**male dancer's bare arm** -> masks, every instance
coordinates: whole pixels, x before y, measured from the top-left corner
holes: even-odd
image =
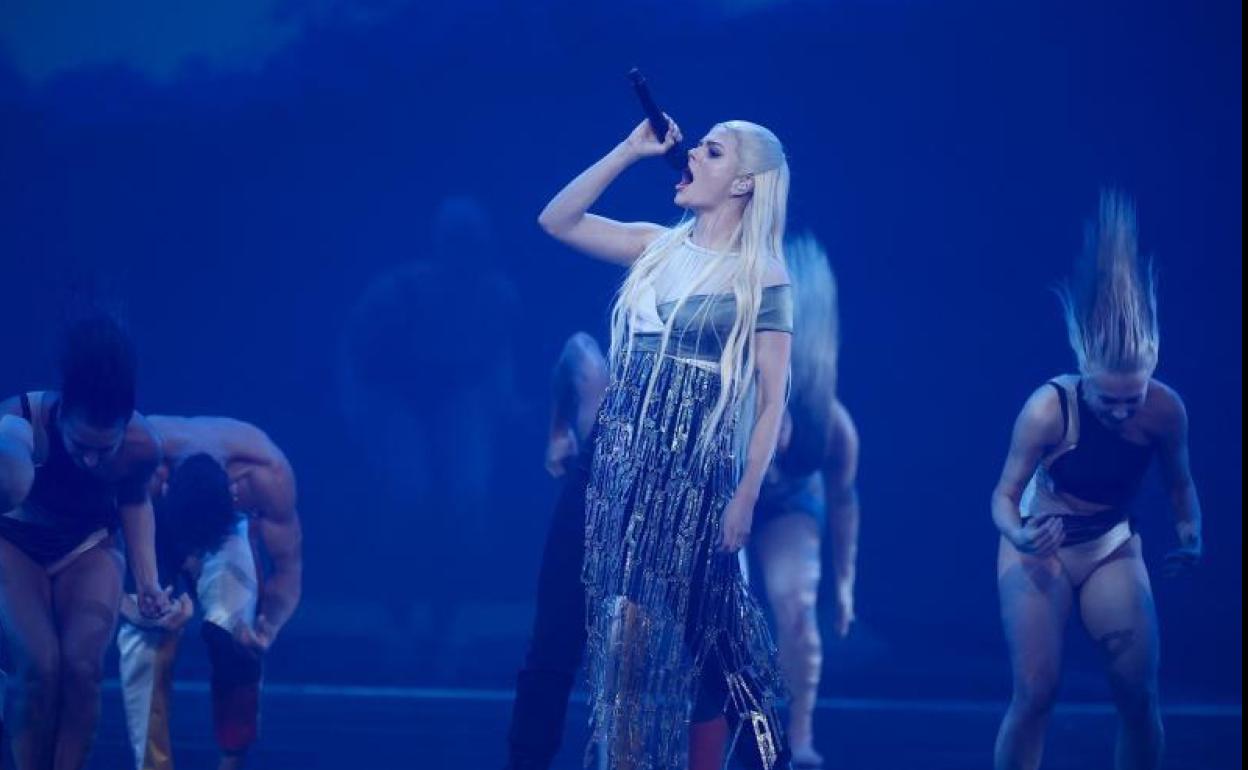
[[[587,440],[592,432],[609,383],[609,374],[606,361],[596,344],[591,340],[578,366],[576,385],[578,397],[576,416],[576,431],[581,441]]]
[[[259,603],[253,637],[239,640],[262,651],[267,649],[293,614],[301,599],[302,585],[302,529],[296,506],[296,487],[293,471],[283,455],[279,461],[254,473],[250,479],[250,489],[256,504],[250,507],[254,515],[252,527],[258,534],[261,545],[271,561],[272,574],[266,576],[260,590]]]
[[[561,477],[565,471],[564,463],[580,452],[580,445],[589,438],[608,383],[608,375],[606,362],[596,341],[585,332],[577,332],[568,339],[554,370],[552,388],[553,392],[546,467],[553,477]]]
[[[579,443],[575,429],[576,404],[571,402],[575,401],[570,383],[561,383],[557,379],[564,375],[563,370],[557,369],[551,406],[545,466],[549,474],[556,479],[562,477],[566,473],[565,463],[576,455],[579,450]]]

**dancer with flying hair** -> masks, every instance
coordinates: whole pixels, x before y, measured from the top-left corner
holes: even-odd
[[[1017,419],[1006,464],[992,496],[992,517],[1001,534],[997,571],[1002,617],[1011,655],[1015,691],[995,742],[995,767],[1034,770],[1041,762],[1046,727],[1056,699],[1064,628],[1076,599],[1082,623],[1102,652],[1120,721],[1116,754],[1118,768],[1157,768],[1164,747],[1156,681],[1159,653],[1157,618],[1139,535],[1132,532],[1130,504],[1150,463],[1157,457],[1174,512],[1179,547],[1166,557],[1166,573],[1172,574],[1197,564],[1202,554],[1201,510],[1189,466],[1186,410],[1177,392],[1153,378],[1158,361],[1159,335],[1153,272],[1138,257],[1135,213],[1132,204],[1119,194],[1102,195],[1098,222],[1090,228],[1075,278],[1060,290],[1069,339],[1078,363],[1078,373],[1054,378],[1032,394]]]

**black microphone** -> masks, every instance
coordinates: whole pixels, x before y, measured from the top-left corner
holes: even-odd
[[[659,141],[663,141],[668,131],[668,122],[650,94],[645,78],[638,68],[634,67],[629,71],[628,76],[631,82],[652,130]],[[666,160],[675,170],[683,172],[688,167],[688,153],[682,141],[678,142],[663,155]]]

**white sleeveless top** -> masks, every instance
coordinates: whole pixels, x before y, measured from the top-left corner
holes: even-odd
[[[657,308],[662,304],[678,299],[685,295],[731,293],[731,276],[736,267],[737,253],[719,252],[696,245],[689,237],[668,254],[663,263],[643,288],[630,316],[630,328],[635,333],[661,333],[665,327]]]

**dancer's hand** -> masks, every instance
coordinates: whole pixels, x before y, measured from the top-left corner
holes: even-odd
[[[171,602],[171,610],[154,622],[157,627],[172,632],[181,629],[193,615],[194,607],[189,595],[184,593]]]
[[[171,611],[172,605],[170,596],[172,588],[161,589],[158,584],[153,583],[139,589],[136,598],[138,610],[143,617],[152,620],[159,619]]]
[[[1195,542],[1183,545],[1167,554],[1164,559],[1163,574],[1167,577],[1175,577],[1186,573],[1197,567],[1203,556],[1203,544],[1198,538]]]
[[[1012,532],[1009,538],[1017,550],[1026,554],[1042,557],[1055,553],[1060,546],[1064,536],[1064,528],[1061,518],[1057,516],[1037,516],[1028,518],[1023,525]]]
[[[570,459],[575,457],[579,450],[578,443],[574,432],[567,428],[556,435],[552,435],[548,442],[545,467],[550,475],[555,478],[561,478],[566,472],[565,463]]]
[[[132,594],[127,594],[123,596],[121,607],[121,614],[125,620],[133,625],[143,628],[173,632],[182,628],[189,620],[193,614],[193,604],[189,596],[184,593],[171,603],[171,610],[158,618],[147,618],[139,610],[136,596]],[[166,593],[171,592],[172,588],[166,589]]]
[[[269,649],[274,641],[279,629],[268,620],[262,612],[257,617],[253,626],[242,622],[235,628],[234,637],[236,642],[246,650],[258,657],[264,655]]]
[[[842,639],[846,637],[852,624],[856,619],[854,607],[854,594],[852,582],[847,581],[837,585],[835,591],[835,608],[836,614],[834,622],[834,627],[837,637]]]
[[[682,139],[682,135],[678,125],[670,117],[665,114],[668,124],[668,129],[665,137],[661,140],[657,138],[648,121],[644,119],[621,144],[634,158],[643,158],[659,156],[664,154]]]
[[[723,516],[722,535],[719,550],[725,553],[735,553],[745,546],[749,539],[752,522],[755,499],[738,491],[726,506]]]

